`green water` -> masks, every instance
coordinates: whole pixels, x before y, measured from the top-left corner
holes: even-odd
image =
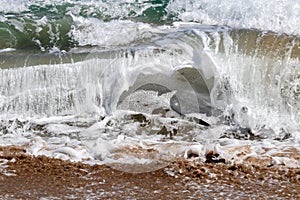
[[[170,24],[174,21],[175,16],[167,12],[166,8],[169,1],[146,1],[142,3],[120,3],[121,14],[113,11],[109,10],[110,6],[102,7],[98,5],[80,4],[71,3],[49,4],[42,5],[36,4],[29,5],[27,9],[19,13],[4,12],[0,12],[0,17],[3,17],[5,20],[0,21],[0,49],[10,48],[23,49],[33,49],[45,51],[49,50],[55,47],[61,50],[69,51],[72,48],[79,46],[78,42],[74,38],[71,31],[74,25],[74,19],[70,16],[81,17],[86,19],[95,18],[100,21],[107,22],[114,20],[130,20],[138,22],[149,23],[155,25]],[[124,8],[128,9],[125,14],[122,14]],[[46,18],[47,19],[46,23],[40,22],[40,21]],[[75,8],[79,11],[72,12]],[[143,10],[142,13],[138,11]]]

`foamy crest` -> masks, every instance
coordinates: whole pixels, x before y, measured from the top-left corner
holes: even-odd
[[[239,0],[235,1],[229,0],[223,0],[211,1],[207,0],[193,1],[188,1],[176,0],[170,2],[167,8],[172,13],[178,14],[179,20],[199,22],[202,24],[213,25],[225,25],[237,28],[255,28],[263,30],[267,30],[292,34],[299,34],[300,27],[297,18],[299,15],[300,2],[296,0],[292,0],[284,1],[286,0],[273,1],[261,0],[247,1]]]
[[[103,48],[112,47],[118,47],[128,45],[132,45],[143,42],[159,34],[159,33],[163,33],[163,29],[156,28],[152,27],[148,24],[141,23],[137,23],[130,21],[116,21],[104,22],[96,18],[87,18],[79,17],[72,15],[75,24],[74,25],[71,33],[81,46],[90,45],[97,45]]]

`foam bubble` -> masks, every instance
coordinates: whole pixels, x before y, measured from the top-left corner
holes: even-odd
[[[300,27],[296,16],[299,16],[300,5],[297,0],[290,0],[286,1],[282,0],[277,1],[257,0],[244,2],[243,0],[234,1],[230,0],[220,0],[211,2],[206,0],[194,1],[185,1],[177,0],[170,2],[167,8],[169,12],[178,14],[180,19],[187,22],[192,21],[208,25],[225,25],[237,28],[255,28],[263,30],[269,30],[277,32],[283,32],[291,34],[299,34]]]

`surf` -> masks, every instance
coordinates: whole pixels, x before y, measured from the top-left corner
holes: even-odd
[[[40,153],[63,158],[92,159],[96,162],[125,162],[127,157],[124,153],[122,159],[113,158],[121,154],[118,149],[125,149],[133,146],[143,148],[154,148],[163,155],[172,155],[168,159],[181,157],[189,152],[197,152],[200,157],[213,150],[228,160],[240,161],[229,149],[249,144],[252,155],[266,155],[260,151],[265,145],[278,152],[288,147],[298,148],[299,112],[299,85],[298,81],[299,47],[298,25],[295,21],[296,9],[289,9],[291,13],[286,13],[286,7],[293,5],[297,8],[298,3],[292,1],[277,3],[257,1],[251,3],[226,1],[219,2],[193,1],[186,2],[176,1],[142,1],[138,2],[124,1],[71,1],[39,2],[31,0],[25,0],[14,6],[6,5],[0,8],[0,87],[1,143],[14,144],[14,138],[20,143],[28,145],[28,151],[36,155]],[[130,161],[134,162],[135,158],[130,157]],[[163,156],[158,159],[167,159]]]

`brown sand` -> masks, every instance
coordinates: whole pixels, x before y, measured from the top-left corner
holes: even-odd
[[[22,148],[10,146],[12,147],[0,147],[0,162],[9,161],[5,164],[0,165],[0,199],[39,199],[43,198],[48,199],[256,199],[300,199],[300,168],[292,169],[276,166],[268,166],[251,164],[239,165],[232,165],[224,164],[222,160],[218,163],[210,162],[208,155],[206,164],[196,161],[178,160],[171,163],[166,167],[152,172],[134,174],[115,170],[108,166],[100,165],[94,165],[94,166],[40,156],[36,157],[28,156]]]

